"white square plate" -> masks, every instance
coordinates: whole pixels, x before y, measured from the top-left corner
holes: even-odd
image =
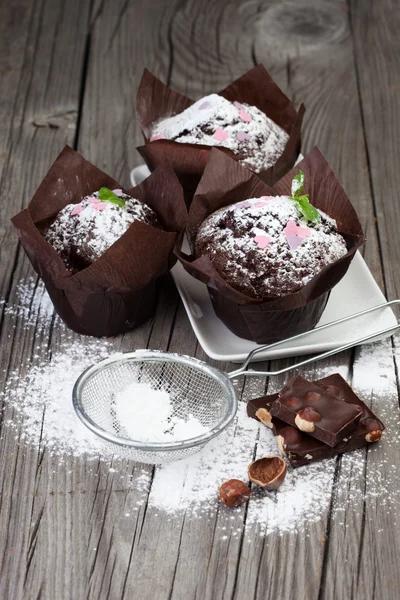
[[[218,361],[242,362],[253,349],[260,347],[256,343],[240,338],[232,333],[215,314],[209,296],[206,285],[195,279],[185,271],[181,264],[177,263],[171,272],[194,331],[201,346],[209,357]],[[262,352],[255,357],[256,361],[315,353],[333,349],[368,335],[372,336],[381,330],[397,326],[397,320],[391,308],[388,307],[371,314],[340,324],[319,332],[311,331],[299,340],[283,342],[279,347]],[[386,300],[360,253],[357,252],[346,275],[332,291],[325,310],[320,320],[319,325],[331,322],[385,302]],[[131,179],[133,187],[139,184],[150,174],[146,165],[141,165],[132,170]]]

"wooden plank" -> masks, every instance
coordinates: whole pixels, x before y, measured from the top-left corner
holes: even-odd
[[[1,269],[2,295],[12,306],[16,301],[16,287],[19,280],[31,276],[32,270],[23,252],[19,250],[15,233],[9,219],[27,202],[57,154],[67,142],[73,144],[80,96],[81,76],[85,47],[89,2],[69,2],[67,18],[63,2],[32,2],[1,3],[1,60],[2,83],[0,107],[2,112],[1,125],[1,196],[8,202],[2,202],[0,207],[3,228],[1,246]],[[22,598],[43,596],[46,592],[46,577],[60,578],[76,597],[84,564],[78,565],[72,578],[49,536],[48,545],[52,568],[46,574],[33,559],[45,513],[49,510],[48,499],[42,497],[37,503],[37,511],[33,503],[38,474],[38,450],[19,443],[19,432],[3,427],[0,448],[0,476],[1,486],[0,529],[1,559],[0,594],[2,598]],[[8,373],[15,369],[22,377],[30,364],[35,364],[39,358],[33,348],[43,346],[51,336],[50,327],[27,327],[23,318],[11,313],[4,316],[1,326],[1,367]],[[79,542],[75,537],[69,538],[65,527],[62,535],[73,544]],[[12,412],[8,407],[2,415],[2,421],[12,417]],[[73,517],[73,511],[68,511],[70,521]]]
[[[351,590],[352,597],[370,599],[380,597],[390,600],[399,597],[400,577],[397,567],[400,555],[399,525],[396,519],[399,510],[398,493],[398,478],[395,474],[399,472],[398,429],[399,416],[397,366],[390,341],[380,344],[369,357],[364,349],[357,350],[353,374],[353,384],[366,394],[366,398],[382,417],[387,426],[384,438],[377,448],[368,449],[364,483],[368,499],[360,506],[346,506],[346,521],[351,523],[355,513],[362,516],[362,521],[351,534],[338,525],[331,533],[331,550],[326,566],[327,581],[325,598],[343,594],[345,590]],[[396,108],[398,103],[396,91],[399,85],[399,58],[394,49],[397,42],[395,31],[399,24],[399,15],[394,2],[368,3],[353,1],[349,3],[349,18],[353,35],[354,55],[367,155],[367,164],[373,201],[373,211],[378,231],[378,244],[374,251],[383,263],[385,289],[390,300],[398,296],[398,247],[396,234],[399,215],[396,190],[399,182],[397,163],[398,149],[395,141],[398,137],[400,124]],[[386,491],[384,502],[374,501],[373,490],[383,485]],[[350,564],[342,579],[337,577],[338,569],[345,559]],[[371,386],[365,391],[365,377]],[[394,338],[394,348],[398,347],[398,338]],[[370,374],[374,369],[376,374],[373,379]]]
[[[400,19],[397,3],[393,0],[385,0],[379,3],[350,2],[350,16],[354,39],[354,49],[364,126],[364,131],[368,152],[368,163],[379,235],[380,248],[385,268],[385,279],[389,298],[399,297],[400,293],[398,274],[399,248],[397,241],[397,226],[400,216],[400,211],[397,196],[400,183],[400,176],[397,168],[399,157],[398,141],[400,129],[400,118],[398,112],[398,95],[400,58],[397,49],[397,38],[396,33]]]

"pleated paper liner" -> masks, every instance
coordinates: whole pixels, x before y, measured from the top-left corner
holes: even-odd
[[[177,248],[176,253],[185,270],[207,285],[211,300],[216,314],[231,331],[240,337],[262,344],[272,343],[309,330],[315,327],[327,303],[330,291],[345,275],[357,249],[365,242],[364,235],[354,208],[331,167],[318,149],[315,148],[271,189],[256,175],[217,149],[212,149],[210,158],[193,199],[188,218],[188,235],[192,253],[198,229],[206,217],[220,208],[254,197],[274,195],[290,195],[293,176],[301,169],[305,174],[305,193],[309,193],[311,203],[332,217],[337,221],[338,230],[346,240],[348,251],[345,256],[327,266],[301,289],[289,295],[267,301],[262,301],[251,298],[236,290],[217,272],[207,255],[197,258],[193,255],[186,255]]]
[[[12,220],[22,244],[35,270],[43,280],[56,310],[67,326],[79,333],[96,336],[111,336],[125,332],[141,324],[153,313],[157,299],[157,285],[159,277],[170,269],[176,259],[173,253],[174,246],[179,245],[185,228],[187,215],[181,186],[171,167],[166,164],[160,164],[151,176],[140,185],[125,192],[148,205],[156,212],[163,229],[156,228],[141,222],[134,222],[122,236],[89,267],[75,273],[68,271],[59,255],[43,236],[46,229],[62,208],[71,203],[79,203],[82,198],[104,187],[112,189],[121,188],[119,183],[67,146],[53,164],[26,209],[17,214]]]
[[[179,113],[192,105],[195,101],[169,88],[147,70],[145,70],[138,89],[136,101],[137,114],[144,138],[145,144],[137,148],[152,172],[162,161],[167,160],[177,174],[184,189],[186,202],[189,205],[210,155],[211,147],[206,145],[184,144],[168,140],[159,140],[150,142],[152,124],[159,120]],[[273,80],[263,65],[258,65],[249,71],[218,93],[230,101],[243,102],[257,107],[290,135],[283,153],[274,166],[259,173],[259,177],[269,185],[273,184],[292,168],[298,158],[301,148],[301,127],[305,109],[302,104],[298,111]],[[219,148],[236,161],[240,158],[228,149]]]

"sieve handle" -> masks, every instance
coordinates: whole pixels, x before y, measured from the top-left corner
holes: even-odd
[[[305,365],[328,357],[368,341],[387,334],[393,335],[400,327],[399,322],[391,327],[378,331],[331,350],[325,352],[311,357],[279,370],[273,371],[265,371],[245,370],[252,361],[255,355],[266,350],[269,350],[278,346],[294,340],[298,340],[314,332],[323,330],[336,325],[373,312],[377,310],[398,304],[400,304],[400,299],[396,299],[359,312],[315,328],[313,330],[302,333],[269,345],[260,346],[251,351],[239,369],[238,369],[227,374],[230,379],[240,376],[273,376],[282,374]]]

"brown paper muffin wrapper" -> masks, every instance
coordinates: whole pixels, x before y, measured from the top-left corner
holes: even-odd
[[[305,193],[309,193],[311,203],[336,220],[339,232],[346,240],[348,251],[346,255],[327,266],[301,289],[289,295],[267,301],[261,301],[251,298],[236,290],[217,272],[208,256],[204,255],[196,259],[194,255],[188,256],[177,248],[175,252],[185,269],[193,276],[207,285],[215,312],[228,328],[240,337],[252,340],[260,344],[272,343],[311,329],[316,325],[326,305],[330,291],[345,275],[357,249],[366,241],[354,208],[336,176],[319,149],[315,148],[271,189],[259,177],[218,150],[214,148],[194,197],[188,216],[188,236],[192,252],[199,227],[208,216],[220,208],[254,197],[274,195],[290,195],[293,176],[301,169],[305,174]]]
[[[27,207],[12,219],[21,242],[35,270],[43,280],[56,310],[67,326],[79,333],[97,336],[110,336],[125,332],[143,323],[153,312],[157,298],[157,280],[164,273],[169,270],[176,260],[173,252],[174,246],[179,245],[185,228],[187,215],[181,186],[171,167],[166,164],[159,165],[152,175],[137,187],[123,191],[149,205],[156,212],[163,229],[159,229],[141,222],[134,222],[124,234],[90,266],[76,273],[71,273],[65,266],[60,256],[43,235],[60,210],[70,203],[79,203],[83,197],[97,191],[103,186],[112,189],[121,188],[119,183],[86,160],[78,153],[66,146],[52,166]]]
[[[146,144],[137,148],[151,171],[162,161],[167,160],[174,169],[184,189],[186,202],[190,203],[210,155],[211,146],[178,143],[170,140],[159,140],[150,143],[151,127],[154,122],[181,112],[193,104],[193,100],[169,88],[145,69],[138,89],[136,101],[137,115]],[[302,104],[297,112],[295,106],[278,87],[263,65],[258,65],[249,71],[218,93],[228,100],[247,103],[258,108],[289,134],[289,138],[283,153],[275,164],[257,175],[270,186],[277,181],[294,166],[301,149],[301,129],[305,108]],[[239,157],[226,148],[218,148],[237,161]]]

